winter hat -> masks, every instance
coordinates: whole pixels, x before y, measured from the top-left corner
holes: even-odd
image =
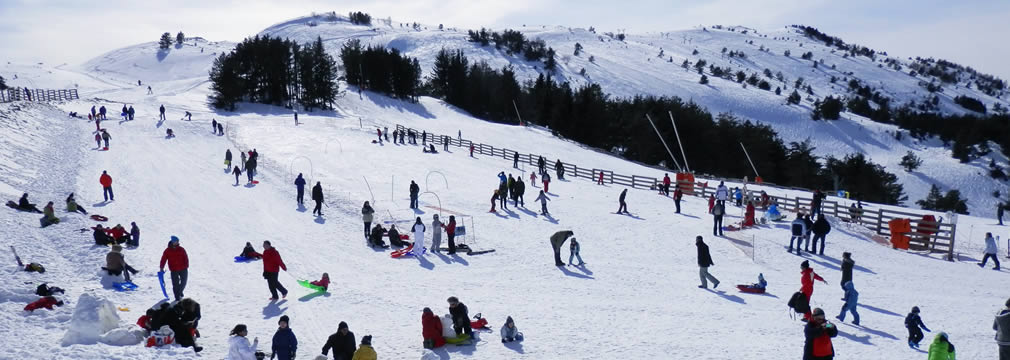
[[[809,267],[809,262],[808,260],[804,260],[801,264],[801,268],[804,269],[810,268]]]
[[[433,313],[431,309],[427,307],[426,307],[424,308],[423,308],[422,312],[425,313]]]
[[[170,238],[170,243],[174,242],[175,243],[179,243],[180,239],[176,236],[172,235]]]
[[[459,303],[459,299],[454,296],[452,296],[447,299],[448,304],[449,303],[452,304],[456,303]]]
[[[947,333],[942,331],[937,334],[937,337],[940,337],[944,339],[944,340],[949,342],[949,338]]]
[[[284,316],[281,316],[278,322],[279,323],[283,322],[286,323],[290,324],[289,319],[290,318],[286,315],[282,315]]]
[[[812,311],[812,315],[817,316],[824,316],[824,312],[823,309],[819,308],[814,308]]]
[[[912,313],[919,313],[920,311],[920,310],[917,306],[913,306],[913,308],[911,310]]]
[[[696,245],[699,244],[703,243],[703,239],[702,236],[698,235],[697,237],[696,235]]]
[[[338,332],[341,329],[347,329],[349,328],[346,322],[341,321],[338,326]]]
[[[361,340],[361,345],[371,345],[371,341],[372,337],[371,335],[365,335],[367,336],[363,336]]]

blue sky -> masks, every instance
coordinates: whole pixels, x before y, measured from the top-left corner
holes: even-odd
[[[559,25],[575,27],[593,26],[602,31],[624,30],[631,33],[685,29],[698,25],[741,25],[767,30],[791,24],[809,25],[851,43],[856,43],[904,57],[913,56],[945,58],[1010,80],[1010,48],[1003,37],[1010,32],[1010,0],[957,1],[919,0],[868,1],[864,0],[831,1],[825,0],[716,0],[702,1],[662,0],[593,0],[571,1],[547,0],[421,0],[405,1],[237,0],[189,0],[155,1],[111,0],[87,1],[59,0],[0,0],[0,61],[42,61],[50,63],[79,63],[108,51],[138,43],[157,40],[161,33],[182,31],[189,36],[201,36],[211,40],[237,41],[270,25],[312,12],[361,10],[380,18],[391,17],[396,21],[441,24],[462,28],[497,27],[520,27],[524,25]]]

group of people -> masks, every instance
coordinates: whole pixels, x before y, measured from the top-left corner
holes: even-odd
[[[377,360],[377,355],[371,345],[372,335],[366,335],[362,337],[360,343],[356,343],[354,333],[350,331],[346,322],[340,321],[337,332],[329,336],[321,351],[321,356],[326,357],[332,349],[333,358],[339,360]],[[256,337],[251,344],[248,339],[248,327],[244,324],[238,324],[230,331],[229,348],[226,360],[254,360],[267,358],[266,354],[258,350],[259,341]],[[290,316],[284,315],[279,318],[278,327],[272,338],[269,359],[292,360],[296,358],[298,347],[298,341],[290,325]]]
[[[240,152],[241,162],[240,160],[241,169],[239,165],[234,165],[231,174],[235,176],[235,185],[238,186],[240,181],[239,178],[242,173],[245,172],[247,176],[248,184],[254,183],[254,175],[255,177],[258,161],[258,153],[255,148],[247,152]],[[232,165],[232,154],[230,149],[226,149],[225,158],[224,162],[225,162],[226,169]]]
[[[60,222],[60,218],[55,215],[54,202],[50,201],[40,210],[36,204],[30,202],[28,193],[23,193],[18,202],[8,201],[7,206],[17,210],[43,214],[43,216],[40,220],[40,224],[43,228]],[[79,213],[87,215],[88,213],[83,207],[77,203],[74,193],[70,193],[65,201],[66,207],[66,211],[72,213]]]

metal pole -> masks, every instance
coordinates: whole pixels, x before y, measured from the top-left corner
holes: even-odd
[[[376,203],[374,196],[374,192],[373,194],[371,187],[370,189],[370,185],[365,177],[363,175],[363,178],[370,193],[373,204]]]
[[[740,144],[748,160],[748,161],[752,167],[753,171],[754,171],[756,176],[761,177],[756,169],[756,168],[751,160],[747,151],[742,142],[740,142]]]
[[[675,135],[677,139],[685,164],[685,168],[686,168],[688,172],[691,172],[688,163],[682,144],[682,143],[679,137],[679,133],[675,124],[675,123],[674,119],[672,115],[672,111],[668,111],[671,120],[671,124],[672,124],[675,131]]]
[[[512,102],[521,126],[523,126],[523,122],[522,120],[515,102],[513,98]]]
[[[654,129],[668,153],[678,169],[678,170],[682,168],[681,167],[673,155],[671,151],[660,133],[651,118],[647,113],[646,117]]]

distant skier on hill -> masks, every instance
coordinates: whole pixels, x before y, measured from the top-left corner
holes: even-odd
[[[299,173],[294,182],[294,184],[296,187],[296,201],[298,205],[304,205],[304,189],[306,182],[304,178],[302,173]]]
[[[317,181],[317,183],[312,189],[312,199],[316,204],[312,214],[318,214],[318,216],[323,216],[322,211],[322,205],[324,200],[323,196],[323,192],[321,186],[321,182]]]

